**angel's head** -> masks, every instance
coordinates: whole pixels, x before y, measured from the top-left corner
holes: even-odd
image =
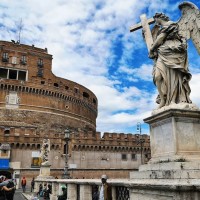
[[[162,22],[160,21],[165,21],[166,22],[170,20],[168,16],[167,16],[163,13],[156,13],[153,18],[155,19],[156,23],[160,24]]]

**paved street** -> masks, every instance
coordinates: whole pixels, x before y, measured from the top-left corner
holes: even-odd
[[[15,191],[14,199],[12,200],[27,200],[22,194],[22,189],[19,189]],[[24,194],[28,197],[29,200],[32,195],[32,192],[31,194],[30,190],[26,190],[28,191]],[[39,200],[44,200],[43,197],[38,197]]]
[[[22,194],[21,192],[23,191],[20,190],[16,190],[14,197],[14,200],[25,200],[25,199]]]

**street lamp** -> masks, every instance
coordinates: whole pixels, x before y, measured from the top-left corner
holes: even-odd
[[[142,138],[141,134],[142,132],[141,128],[141,124],[139,121],[137,124],[137,132],[140,134],[136,134],[136,136],[138,140],[137,141],[137,145],[140,144],[141,156],[141,164],[143,164],[143,143],[146,141]]]
[[[65,159],[65,165],[64,170],[63,179],[69,179],[70,177],[70,175],[68,171],[68,143],[70,139],[70,137],[71,131],[67,128],[64,132],[64,137],[66,144],[66,145],[65,149],[66,147],[65,152],[66,150],[65,154],[66,152]]]

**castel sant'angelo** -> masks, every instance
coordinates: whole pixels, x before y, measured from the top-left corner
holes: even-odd
[[[126,168],[131,170],[138,167],[140,160],[139,158],[142,147],[138,146],[137,141],[138,136],[127,134],[106,133],[103,137],[96,130],[96,121],[98,110],[98,101],[94,93],[85,87],[75,82],[55,76],[52,72],[52,55],[48,54],[47,49],[36,48],[34,45],[30,46],[14,42],[0,41],[0,129],[0,141],[1,145],[0,150],[0,167],[1,172],[5,171],[15,175],[15,178],[20,179],[23,175],[30,179],[39,174],[40,150],[44,138],[50,138],[50,148],[49,159],[51,166],[51,175],[61,177],[65,163],[65,147],[64,132],[67,127],[71,132],[71,139],[69,143],[69,165],[72,164],[71,176],[78,178],[99,176],[101,169],[110,170],[111,177],[116,169]],[[149,136],[143,135],[144,142],[143,143],[143,160],[150,158]],[[121,166],[117,162],[122,160]],[[125,175],[121,172],[121,178]]]

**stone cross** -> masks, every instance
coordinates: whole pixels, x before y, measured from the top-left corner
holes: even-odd
[[[144,36],[144,38],[146,42],[148,50],[149,52],[150,50],[151,45],[152,47],[153,41],[153,40],[151,32],[150,27],[149,25],[154,23],[156,21],[153,18],[147,19],[146,15],[144,14],[140,16],[141,22],[142,23],[139,23],[131,27],[130,28],[130,32],[136,31],[137,30],[141,28],[142,28]]]

